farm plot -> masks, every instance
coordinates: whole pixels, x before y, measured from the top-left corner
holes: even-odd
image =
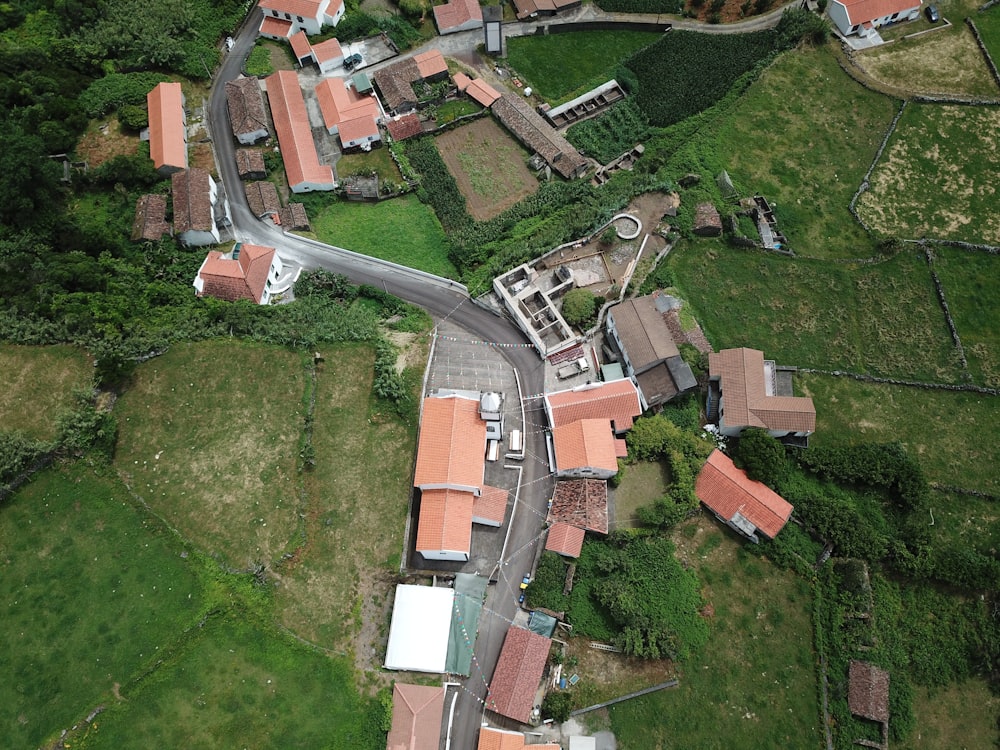
[[[911,105],[903,115],[887,149],[871,177],[869,191],[863,194],[857,205],[858,214],[880,234],[910,238],[927,237],[993,244],[1000,244],[1000,214],[997,210],[996,174],[1000,166],[1000,156],[995,147],[995,135],[1000,127],[1000,107],[979,107]]]
[[[465,198],[468,212],[477,222],[490,219],[534,192],[538,186],[538,181],[527,166],[528,153],[499,125],[491,118],[482,118],[472,123],[452,130],[437,137],[435,143],[444,161]]]
[[[156,662],[163,648],[176,639],[184,628],[195,623],[202,609],[202,590],[191,561],[181,559],[181,546],[167,530],[134,510],[123,487],[78,463],[65,469],[51,469],[40,474],[0,509],[0,595],[4,607],[0,625],[0,674],[0,715],[6,747],[38,747],[87,715],[94,707],[112,700],[113,692]]]
[[[298,445],[304,418],[303,400],[305,371],[301,355],[281,348],[230,341],[213,341],[173,346],[166,354],[139,367],[133,387],[120,399],[117,409],[120,436],[114,464],[133,489],[158,513],[198,547],[213,555],[221,555],[227,564],[242,569],[259,562],[268,565],[285,553],[298,528],[297,469]]]
[[[72,407],[74,390],[90,388],[93,376],[93,368],[86,353],[79,349],[68,346],[34,347],[25,346],[0,345],[0,424],[5,431],[20,431],[35,439],[50,440],[56,436],[56,418],[61,411]]]

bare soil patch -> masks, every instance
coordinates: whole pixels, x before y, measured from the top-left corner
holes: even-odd
[[[89,168],[94,168],[116,156],[137,154],[140,141],[138,135],[126,132],[119,123],[116,115],[100,120],[92,121],[86,132],[76,146],[76,156],[78,160],[87,162]]]
[[[562,674],[568,679],[576,673],[581,679],[573,689],[575,706],[582,707],[599,703],[664,682],[676,676],[674,665],[670,660],[646,660],[590,648],[590,639],[577,637],[569,640]]]
[[[466,201],[469,214],[478,221],[490,219],[534,192],[538,186],[538,181],[527,166],[528,155],[493,118],[486,117],[438,136],[435,143]]]

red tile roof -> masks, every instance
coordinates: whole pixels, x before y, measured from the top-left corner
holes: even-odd
[[[183,170],[188,166],[185,124],[185,116],[181,84],[177,82],[160,82],[147,95],[147,100],[150,138],[150,154],[155,168],[170,167]]]
[[[280,12],[298,16],[308,17],[314,19],[318,19],[322,11],[323,0],[261,0],[260,7],[267,10],[276,10]]]
[[[562,472],[586,468],[609,471],[615,474],[618,470],[616,444],[609,419],[582,419],[574,422],[557,427],[552,430],[553,445],[557,472]]]
[[[585,530],[563,523],[557,523],[549,528],[545,549],[569,557],[578,558],[582,550],[585,534]]]
[[[605,383],[591,384],[574,389],[545,394],[546,405],[552,427],[558,427],[582,419],[594,419],[601,418],[611,420],[617,433],[630,429],[634,421],[642,412],[637,389],[630,379],[623,379]]]
[[[379,140],[379,129],[376,121],[373,116],[363,116],[342,122],[339,127],[338,132],[339,138],[343,147],[348,147],[352,142],[364,139],[370,141]]]
[[[719,378],[723,402],[723,421],[727,427],[748,426],[777,431],[812,432],[815,428],[815,408],[811,398],[784,396],[770,396],[766,394],[763,351],[746,348],[736,348],[709,354],[709,369],[711,378]]]
[[[468,554],[471,548],[471,532],[473,513],[473,493],[447,489],[422,490],[421,495],[416,544],[415,548],[418,552],[429,551],[433,552],[442,551],[458,552]]]
[[[447,64],[440,50],[432,49],[413,56],[420,78],[425,79],[444,73],[447,73],[448,69]]]
[[[173,173],[171,177],[174,229],[177,234],[182,234],[188,231],[212,231],[214,227],[213,205],[211,195],[211,177],[207,171],[193,167],[182,171]]]
[[[575,479],[560,481],[556,483],[547,519],[549,523],[561,522],[584,529],[604,534],[608,533],[608,494],[606,481],[595,479]]]
[[[311,128],[297,74],[292,71],[279,71],[264,79],[289,185],[292,189],[305,183],[333,188],[334,180],[331,166],[320,164],[312,136]]]
[[[291,21],[270,16],[265,16],[262,22],[259,30],[261,35],[288,38],[292,28]]]
[[[511,625],[508,631],[490,684],[485,707],[494,712],[525,724],[529,723],[535,695],[543,674],[549,651],[551,640],[528,630]]]
[[[443,5],[438,5],[433,8],[436,24],[441,34],[445,33],[471,21],[477,21],[481,23],[483,19],[481,7],[478,0],[451,0]]]
[[[298,203],[290,203],[280,211],[280,222],[285,231],[308,231],[310,226],[304,204]]]
[[[481,727],[477,750],[524,750],[528,748],[532,750],[561,750],[560,745],[548,743],[527,745],[525,736],[521,733],[485,727]]]
[[[500,98],[500,94],[481,79],[472,79],[464,73],[459,72],[454,75],[453,79],[459,91],[465,93],[483,106],[488,107],[492,105],[496,100]]]
[[[502,525],[505,518],[509,492],[505,489],[484,485],[481,489],[481,494],[473,500],[473,521],[481,523]]]
[[[254,215],[259,218],[271,214],[280,213],[281,206],[276,187],[273,183],[265,181],[244,182],[244,188],[249,206]]]
[[[233,134],[237,137],[268,129],[262,94],[257,78],[241,77],[235,80],[226,82],[225,87],[229,115]]]
[[[302,59],[313,55],[313,49],[304,30],[301,30],[290,37],[289,41],[293,52],[297,60],[301,63]]]
[[[921,5],[913,0],[834,0],[845,8],[851,25],[857,25],[915,8]]]
[[[887,722],[889,718],[889,673],[867,662],[852,660],[849,666],[849,690],[848,699],[850,712],[856,716],[879,722]]]
[[[386,123],[386,127],[391,137],[397,141],[406,139],[423,133],[423,128],[419,117],[415,114],[408,114],[396,119],[389,119]]]
[[[321,63],[343,57],[342,47],[336,38],[330,38],[313,46],[312,50],[317,63]]]
[[[750,479],[743,470],[737,468],[730,458],[720,451],[715,449],[697,477],[695,492],[699,500],[720,517],[729,522],[738,512],[766,536],[773,539],[787,522],[793,510],[793,506],[763,483]]]
[[[328,78],[320,82],[314,89],[326,127],[339,127],[350,120],[363,120],[366,129],[365,133],[378,132],[375,121],[380,115],[377,101],[373,96],[359,93],[352,87],[348,87],[342,78]],[[353,138],[341,138],[346,142]]]
[[[170,233],[170,225],[165,219],[167,203],[166,196],[158,194],[147,194],[141,196],[137,202],[131,238],[133,241],[144,240],[158,240],[165,235]]]
[[[238,171],[241,179],[264,177],[266,174],[266,170],[262,152],[258,149],[237,149],[235,153]]]
[[[239,245],[239,259],[225,258],[221,252],[215,251],[209,252],[198,273],[203,282],[202,296],[210,296],[230,301],[249,300],[259,303],[263,295],[275,253],[275,248],[248,244]]]
[[[393,693],[393,707],[391,728],[388,734],[386,750],[438,750],[439,746],[444,705],[445,689],[442,687],[420,686],[403,683],[395,683]]]
[[[485,466],[486,424],[479,418],[478,401],[453,396],[444,398],[432,397],[424,399],[423,410],[420,427],[414,483],[418,487],[449,487],[473,491],[482,485]]]

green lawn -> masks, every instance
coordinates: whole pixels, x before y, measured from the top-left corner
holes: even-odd
[[[116,685],[126,685],[138,672],[155,664],[165,646],[196,622],[203,607],[201,586],[192,560],[181,559],[182,544],[159,524],[133,509],[122,485],[79,464],[45,471],[0,508],[0,594],[4,614],[0,619],[0,674],[0,710],[6,747],[36,747],[86,716],[97,705],[113,703],[112,692]]]
[[[875,231],[883,235],[910,238],[926,237],[961,240],[978,243],[1000,244],[1000,214],[996,210],[995,177],[1000,165],[1000,157],[995,148],[995,134],[1000,127],[1000,108],[926,105],[913,104],[907,108],[882,158],[871,176],[871,188],[858,200],[857,211]]]
[[[336,169],[339,178],[356,175],[369,175],[373,172],[377,173],[380,181],[388,181],[394,184],[400,183],[402,179],[400,172],[388,148],[377,148],[367,153],[363,152],[343,155],[336,163]]]
[[[303,402],[305,371],[303,355],[282,348],[229,340],[219,340],[190,344],[175,344],[166,354],[139,366],[132,385],[115,406],[121,434],[114,464],[137,494],[196,546],[241,570],[259,562],[269,564],[281,556],[297,539],[299,504],[297,481],[299,441],[304,419]]]
[[[913,710],[918,719],[918,731],[913,732],[903,743],[892,745],[901,750],[938,750],[942,748],[985,748],[996,745],[997,737],[996,717],[1000,711],[1000,699],[983,680],[972,679],[959,683],[954,683],[944,688],[932,689],[915,685]]]
[[[463,98],[452,101],[445,102],[437,107],[435,120],[438,126],[451,122],[460,117],[478,112],[483,108],[480,105],[468,99]]]
[[[87,354],[78,348],[66,346],[32,347],[0,344],[0,429],[7,431],[21,431],[33,438],[44,440],[54,439],[56,431],[56,418],[61,411],[72,408],[74,390],[91,388],[93,377],[93,367]]]
[[[717,349],[746,346],[762,349],[767,357],[783,364],[824,369],[844,369],[857,372],[939,382],[960,382],[962,374],[955,361],[955,351],[922,253],[911,249],[879,264],[857,266],[732,249],[714,240],[680,243],[668,258],[684,298],[692,303],[701,324]]]
[[[625,466],[623,479],[619,487],[614,490],[614,520],[619,528],[637,526],[636,511],[641,507],[650,505],[662,497],[669,482],[669,469],[663,461],[642,461]]]
[[[994,64],[1000,66],[1000,6],[995,6],[983,13],[973,14],[972,19],[976,25],[984,44],[989,51]]]
[[[312,217],[313,230],[318,239],[334,245],[453,279],[458,279],[458,272],[448,257],[448,242],[440,223],[430,207],[422,203],[412,194],[393,199],[374,203],[336,202],[324,207]]]
[[[1000,439],[995,426],[1000,423],[1000,398],[971,393],[923,390],[865,383],[828,376],[801,374],[797,384],[801,392],[813,398],[817,409],[817,427],[810,443],[817,446],[862,441],[883,442],[899,440],[919,459],[930,481],[998,494],[1000,490],[1000,476],[995,469],[1000,462]]]
[[[849,202],[867,169],[898,106],[893,100],[866,90],[843,73],[829,48],[806,48],[781,55],[752,86],[718,128],[715,147],[721,167],[726,168],[738,187],[746,194],[762,194],[775,204],[780,228],[788,238],[790,246],[800,255],[814,257],[865,257],[873,254],[872,242],[848,211]]]
[[[662,35],[654,32],[617,31],[584,31],[552,35],[516,37],[507,40],[509,64],[526,85],[530,85],[538,95],[551,104],[557,104],[570,99],[614,77],[615,66],[635,52],[655,42]]]

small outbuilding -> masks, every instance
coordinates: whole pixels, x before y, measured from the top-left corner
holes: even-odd
[[[695,214],[693,228],[693,232],[699,236],[714,237],[721,235],[722,231],[722,222],[720,214],[713,204],[705,202],[697,205],[695,209]]]

